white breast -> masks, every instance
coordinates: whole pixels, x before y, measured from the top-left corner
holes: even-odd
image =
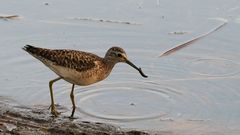
[[[72,69],[61,66],[56,65],[49,61],[47,63],[45,60],[44,64],[46,65],[53,71],[58,75],[68,82],[70,82],[70,83],[82,86],[89,85],[97,82],[101,80],[102,79],[99,79],[97,70],[93,69],[90,70],[85,72],[80,72],[74,69]]]

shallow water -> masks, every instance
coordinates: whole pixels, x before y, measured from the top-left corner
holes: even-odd
[[[42,64],[21,49],[26,43],[48,48],[66,48],[93,52],[103,57],[108,48],[117,45],[125,49],[130,60],[142,68],[149,78],[142,78],[137,71],[125,64],[118,64],[107,79],[94,85],[83,87],[76,87],[75,94],[78,108],[76,114],[80,119],[112,123],[128,128],[133,128],[169,134],[196,135],[221,135],[238,134],[240,130],[240,91],[239,87],[240,73],[240,48],[239,44],[240,24],[240,2],[236,0],[191,1],[185,0],[180,2],[163,0],[150,0],[112,1],[108,0],[96,1],[91,0],[87,2],[75,0],[67,1],[62,0],[56,1],[34,1],[26,0],[20,2],[16,0],[12,1],[2,0],[0,7],[0,14],[17,14],[21,18],[13,20],[0,20],[0,62],[0,82],[1,86],[0,95],[10,97],[23,104],[34,105],[48,105],[50,101],[48,81],[57,76]],[[56,102],[69,108],[69,116],[71,111],[70,93],[71,85],[62,80],[54,84],[54,93]],[[205,33],[221,24],[224,20],[228,21],[227,25],[210,35],[196,42],[192,45],[166,57],[158,57],[165,51],[169,49]],[[185,34],[168,34],[181,31]],[[82,20],[77,18],[92,18],[92,20]]]

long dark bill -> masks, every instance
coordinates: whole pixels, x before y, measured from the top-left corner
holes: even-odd
[[[126,60],[126,63],[133,67],[134,68],[139,71],[139,72],[143,77],[147,78],[149,76],[147,76],[142,72],[141,68],[139,68],[133,64],[133,63],[128,60]]]

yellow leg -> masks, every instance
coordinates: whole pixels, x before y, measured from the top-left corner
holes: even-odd
[[[75,87],[74,83],[72,86],[72,90],[71,91],[70,96],[72,103],[72,113],[70,117],[73,118],[74,114],[76,108],[74,98],[74,85]]]
[[[53,92],[52,87],[53,83],[61,79],[61,77],[59,77],[55,79],[50,81],[49,84],[50,91],[51,101],[51,114],[55,117],[57,117],[60,113],[56,111],[56,108],[54,103]]]

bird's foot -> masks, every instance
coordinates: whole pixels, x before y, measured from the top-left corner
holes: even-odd
[[[50,105],[49,109],[51,109],[51,113],[53,117],[58,117],[60,114],[61,113],[57,111],[55,105],[53,104],[54,105]]]
[[[58,117],[61,113],[55,110],[56,109],[51,109],[51,113],[53,117]]]
[[[61,105],[58,104],[54,104],[54,107],[59,106]],[[48,108],[49,111],[52,107],[52,106],[51,104]]]
[[[67,117],[71,120],[78,119],[78,117],[71,116]]]

